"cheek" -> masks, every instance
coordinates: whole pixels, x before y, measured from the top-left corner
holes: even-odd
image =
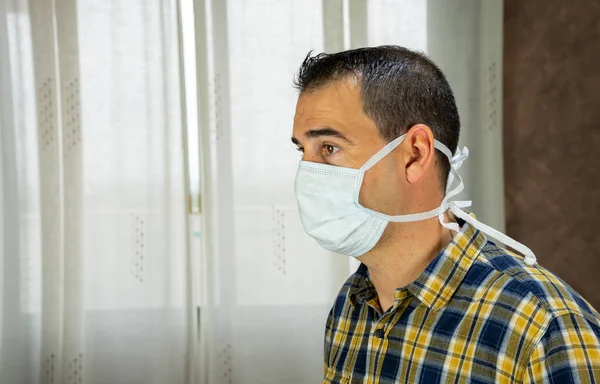
[[[375,210],[380,211],[382,204],[385,204],[384,198],[386,194],[385,190],[387,187],[383,181],[385,180],[377,169],[370,169],[364,176],[359,196],[359,203],[363,206]]]
[[[359,203],[363,206],[387,214],[396,214],[401,205],[401,192],[402,188],[397,173],[391,168],[382,168],[376,167],[365,173],[359,196]]]

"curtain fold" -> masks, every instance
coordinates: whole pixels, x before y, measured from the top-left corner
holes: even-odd
[[[187,383],[194,382],[196,310],[189,287],[192,276],[186,267],[190,262],[186,200],[187,193],[182,111],[178,4],[176,0],[128,1],[76,1],[12,0],[4,3],[0,13],[2,109],[2,288],[0,342],[0,383]]]
[[[497,95],[502,91],[489,66],[501,55],[501,23],[490,22],[490,14],[498,19],[497,7],[481,5],[478,0],[410,2],[349,0],[322,1],[208,0],[195,11],[204,15],[195,25],[204,31],[196,34],[198,66],[199,88],[199,110],[205,110],[211,118],[200,124],[204,154],[204,203],[210,207],[204,211],[204,242],[213,246],[204,248],[203,280],[209,300],[204,307],[209,313],[201,324],[205,367],[210,371],[207,383],[299,383],[318,382],[322,377],[322,344],[326,317],[337,292],[356,265],[345,256],[333,255],[321,249],[304,233],[297,214],[293,183],[299,158],[289,140],[297,95],[291,86],[295,72],[309,50],[331,52],[368,45],[397,44],[424,51],[440,64],[456,94],[464,126],[462,143],[469,145],[474,157],[466,174],[467,196],[476,202],[475,211],[483,211],[481,218],[502,229],[503,224],[502,193],[489,193],[490,188],[502,192],[501,156],[501,142],[482,138],[495,137],[500,131]],[[496,60],[495,77],[500,69]],[[443,22],[445,27],[434,26]]]

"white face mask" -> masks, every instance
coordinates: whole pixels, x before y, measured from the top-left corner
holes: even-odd
[[[455,231],[461,230],[456,223],[445,223],[444,214],[448,209],[456,216],[525,255],[525,261],[532,266],[535,262],[535,256],[531,250],[500,232],[476,220],[461,209],[471,205],[471,201],[453,201],[449,200],[464,189],[464,185],[457,171],[468,156],[467,147],[460,151],[453,157],[451,151],[443,144],[436,140],[434,146],[447,156],[451,165],[446,194],[440,206],[428,212],[393,216],[384,214],[362,206],[359,202],[359,194],[365,172],[396,148],[404,139],[405,134],[388,144],[373,156],[360,169],[354,169],[304,161],[300,161],[295,183],[295,189],[301,221],[306,232],[328,251],[355,257],[361,256],[375,247],[389,222],[412,222],[438,217],[442,226]],[[449,191],[455,179],[460,183]]]

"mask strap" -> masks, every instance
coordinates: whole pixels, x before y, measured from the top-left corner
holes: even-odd
[[[372,210],[368,208],[362,207],[362,209],[370,213],[387,221],[392,222],[401,223],[420,221],[436,217],[444,214],[449,208],[449,204],[445,204],[438,207],[429,211],[419,213],[409,214],[394,216],[388,215]],[[466,208],[472,205],[472,201],[455,201],[451,202],[462,208]]]
[[[532,266],[536,263],[536,259],[535,255],[531,249],[501,232],[475,219],[461,209],[457,206],[451,206],[450,210],[453,214],[467,222],[474,227],[477,228],[491,237],[510,247],[525,256],[525,264]]]
[[[445,223],[443,217],[445,212],[449,209],[450,199],[461,192],[464,188],[463,182],[455,168],[455,165],[460,166],[468,154],[468,150],[466,153],[459,151],[455,162],[450,150],[441,142],[434,140],[434,146],[446,155],[451,162],[451,174],[455,174],[452,178],[456,177],[460,182],[458,186],[447,193],[440,206],[429,211],[418,213],[394,216],[385,214],[363,207],[367,211],[390,222],[411,222],[424,220],[439,216],[441,224],[458,232],[460,229],[456,223]],[[360,169],[366,171],[397,147],[406,135],[403,135],[388,144],[368,160]],[[472,205],[472,201],[455,201],[452,203],[464,209]]]
[[[368,160],[364,163],[360,170],[366,171],[374,166],[378,162],[383,158],[393,151],[403,140],[407,134],[405,134],[390,142],[375,154]]]
[[[424,220],[438,216],[440,219],[440,223],[444,226],[455,231],[459,231],[460,229],[457,223],[445,223],[444,218],[444,214],[452,204],[462,208],[470,207],[472,203],[471,201],[451,201],[449,200],[464,190],[464,185],[460,176],[453,167],[450,171],[455,173],[456,177],[461,182],[455,188],[447,193],[439,207],[429,211],[419,213],[393,216],[384,214],[362,207],[371,213],[390,222],[411,222]]]
[[[452,205],[456,205],[459,203],[463,203],[463,208],[464,203],[468,203],[467,207],[471,205],[471,201],[450,201],[451,198],[457,195],[464,190],[464,184],[461,176],[457,171],[457,170],[453,163],[450,170],[449,181],[447,188],[449,188],[455,179],[459,180],[459,185],[447,193],[443,200],[441,204],[443,211],[439,214],[438,218],[441,225],[453,231],[458,232],[460,231],[460,228],[456,222],[445,222],[445,213]]]
[[[536,263],[536,257],[532,250],[523,244],[515,240],[503,233],[479,221],[474,218],[461,209],[459,202],[451,202],[449,199],[462,191],[464,188],[463,179],[457,171],[468,156],[468,150],[465,146],[462,151],[458,150],[456,155],[451,159],[451,169],[448,186],[449,187],[454,179],[459,180],[459,185],[447,194],[442,203],[442,206],[446,206],[453,214],[483,232],[487,235],[497,240],[524,255],[526,264],[532,266]],[[447,228],[455,231],[459,231],[458,223],[446,223],[443,211],[439,216],[440,223]]]
[[[434,140],[434,144],[435,148],[439,150],[451,161],[452,161],[453,157],[452,152],[442,143],[436,140]]]
[[[438,208],[425,212],[413,214],[394,216],[387,215],[362,207],[364,210],[368,211],[377,216],[392,222],[411,222],[423,220],[438,216],[441,225],[456,232],[460,231],[458,224],[446,222],[444,214],[448,210],[461,219],[493,238],[501,242],[525,256],[525,263],[533,266],[536,262],[535,254],[528,247],[497,230],[473,218],[461,209],[471,206],[471,201],[451,201],[449,200],[464,190],[464,184],[458,170],[469,155],[469,150],[465,147],[462,150],[458,149],[456,154],[453,156],[450,150],[443,144],[435,139],[434,144],[435,148],[441,151],[450,161],[451,167],[446,190],[450,189],[455,180],[459,180],[459,184],[453,189],[447,192],[441,204]],[[406,135],[402,135],[389,143],[369,159],[359,170],[366,171],[371,168],[379,161],[390,153],[402,142]]]
[[[454,156],[453,156],[451,151],[443,144],[436,140],[434,142],[435,148],[441,151],[448,159],[450,161],[451,171],[448,178],[447,186],[446,190],[448,190],[452,184],[455,178],[458,174],[456,171],[461,167],[463,163],[468,157],[469,153],[468,148],[464,147],[461,151],[458,147]],[[461,183],[462,185],[462,178]]]
[[[366,171],[373,167],[373,166],[390,153],[403,141],[406,136],[406,133],[390,142],[375,154],[360,167],[361,170]],[[453,162],[453,156],[451,151],[442,143],[434,139],[434,144],[435,148],[439,150],[449,159]],[[463,159],[462,160],[466,159],[466,155]],[[467,155],[468,157],[468,150]]]

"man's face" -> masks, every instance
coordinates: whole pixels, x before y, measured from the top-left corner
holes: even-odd
[[[303,153],[302,160],[350,168],[359,168],[372,156],[388,143],[381,136],[374,122],[364,113],[359,86],[355,80],[339,80],[312,91],[304,92],[298,99],[294,121],[292,140]],[[401,199],[403,186],[406,185],[403,166],[399,167],[398,154],[402,149],[402,144],[393,153],[385,157],[365,174],[359,198],[360,203],[364,206],[386,214],[402,214]]]

